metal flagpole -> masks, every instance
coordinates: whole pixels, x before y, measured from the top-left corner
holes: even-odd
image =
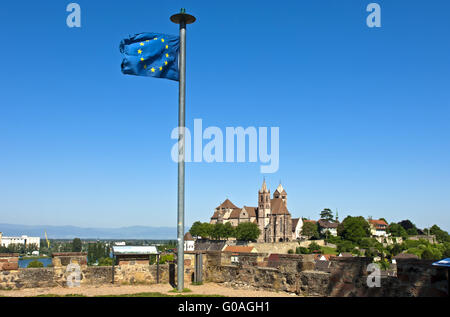
[[[194,23],[196,19],[194,16],[185,13],[185,9],[181,9],[180,13],[171,16],[170,19],[172,22],[180,25],[180,42],[179,65],[179,120],[178,161],[178,206],[177,239],[178,243],[177,248],[177,287],[180,292],[184,290],[184,218],[185,196],[185,138],[184,134],[185,124],[185,100],[186,78],[186,25]]]

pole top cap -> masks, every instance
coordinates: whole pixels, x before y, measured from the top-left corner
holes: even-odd
[[[191,24],[195,22],[196,20],[197,19],[193,16],[189,14],[185,13],[185,8],[180,9],[180,13],[172,15],[170,18],[170,19],[173,23],[180,24],[183,22],[186,24]]]

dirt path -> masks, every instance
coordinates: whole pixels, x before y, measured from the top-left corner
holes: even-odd
[[[64,288],[60,287],[54,288],[38,288],[6,291],[0,290],[0,296],[23,297],[28,297],[49,294],[64,296],[64,295],[77,294],[87,296],[121,295],[128,294],[134,294],[148,292],[157,292],[169,295],[177,295],[169,292],[173,289],[169,284],[155,284],[153,285],[120,286],[106,285],[96,287],[92,286],[83,286],[79,288]],[[186,285],[192,292],[187,294],[214,295],[220,295],[230,297],[290,297],[295,295],[283,292],[277,292],[254,290],[233,289],[233,288],[214,283],[207,283],[203,285]]]

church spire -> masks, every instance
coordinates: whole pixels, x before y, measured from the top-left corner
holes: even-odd
[[[267,192],[268,190],[267,191],[267,187],[266,183],[265,178],[264,178],[261,191],[263,192]]]

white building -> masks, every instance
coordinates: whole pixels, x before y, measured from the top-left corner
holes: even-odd
[[[293,240],[296,240],[301,238],[301,234],[303,225],[303,221],[302,218],[292,218],[292,226]]]
[[[7,247],[13,244],[20,245],[30,246],[31,245],[36,245],[38,249],[39,247],[40,249],[40,238],[38,237],[29,237],[25,235],[24,235],[20,237],[13,237],[3,236],[1,232],[0,235],[0,245],[4,247]]]
[[[381,219],[377,220],[369,219],[368,222],[370,226],[371,235],[374,237],[387,237],[390,235],[387,233],[387,229],[388,225],[385,221]]]
[[[194,251],[195,249],[195,241],[192,236],[189,232],[187,232],[184,237],[184,251]]]
[[[318,222],[320,234],[325,235],[327,234],[327,232],[333,236],[338,236],[337,229],[339,225],[339,223],[338,222],[334,222],[320,219]]]

